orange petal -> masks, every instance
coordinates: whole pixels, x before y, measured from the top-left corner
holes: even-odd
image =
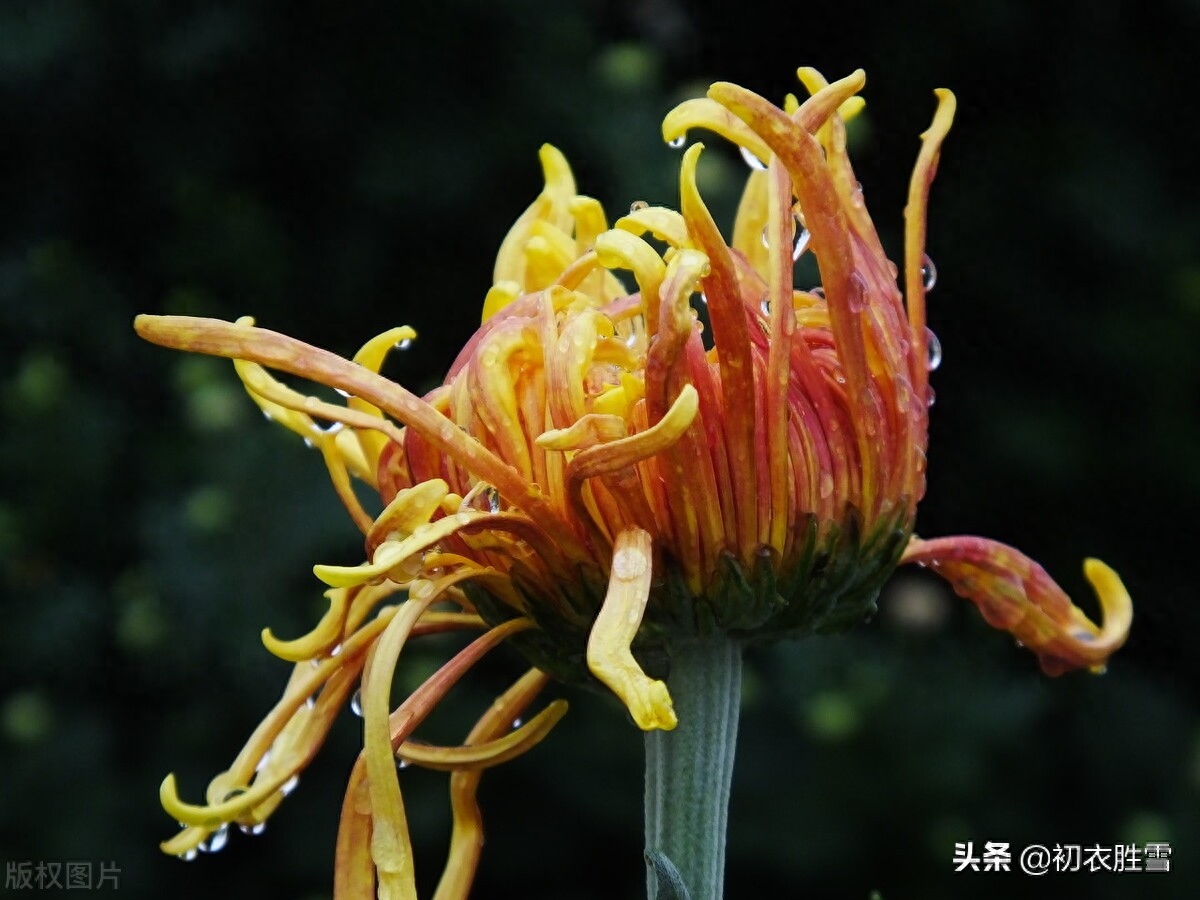
[[[900,561],[928,565],[951,584],[956,593],[974,603],[989,624],[1013,634],[1017,640],[1037,654],[1043,671],[1052,676],[1083,666],[1100,673],[1109,657],[1125,642],[1132,619],[1132,605],[1129,594],[1114,571],[1097,559],[1085,560],[1084,573],[1096,591],[1103,614],[1102,626],[1095,625],[1067,596],[1040,565],[1006,544],[975,537],[948,537],[927,541],[913,538]]]

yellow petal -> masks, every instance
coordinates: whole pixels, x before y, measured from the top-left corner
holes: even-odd
[[[670,695],[665,682],[648,677],[633,657],[630,646],[639,629],[649,596],[652,577],[650,534],[638,527],[621,531],[615,541],[608,592],[590,633],[587,649],[587,662],[592,673],[618,696],[629,710],[638,726],[647,731],[656,729],[671,730],[678,724]]]

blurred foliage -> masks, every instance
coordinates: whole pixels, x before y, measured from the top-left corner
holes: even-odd
[[[939,373],[922,534],[982,533],[1023,547],[1087,605],[1079,558],[1097,554],[1121,571],[1138,604],[1133,638],[1103,678],[1043,679],[1033,662],[919,572],[896,577],[877,621],[848,636],[772,648],[752,656],[731,819],[729,896],[920,897],[1186,898],[1200,895],[1200,657],[1183,639],[1200,632],[1200,608],[1183,562],[1195,552],[1187,523],[1200,507],[1200,206],[1188,109],[1200,7],[1194,2],[1095,2],[790,6],[669,1],[559,4],[450,0],[429,4],[16,0],[0,5],[0,125],[6,156],[0,187],[0,558],[4,622],[0,641],[0,860],[116,860],[131,896],[328,897],[339,796],[360,735],[349,714],[265,834],[187,866],[155,848],[173,829],[155,803],[159,779],[173,768],[191,797],[228,761],[281,688],[287,671],[259,646],[260,628],[297,635],[321,612],[311,563],[354,561],[361,550],[316,458],[254,414],[227,366],[139,345],[129,325],[137,311],[241,315],[347,354],[384,327],[410,322],[422,337],[388,372],[416,389],[432,387],[474,325],[499,239],[540,187],[535,150],[548,139],[568,153],[582,186],[617,213],[633,200],[674,201],[677,154],[660,143],[657,121],[674,102],[724,78],[781,98],[800,63],[840,75],[861,64],[870,74],[855,163],[884,241],[896,254],[906,179],[938,85],[954,87],[961,104],[932,200],[930,249],[941,272],[928,314],[947,351]],[[489,839],[476,895],[582,900],[641,896],[640,739],[613,702],[572,694],[573,712],[535,753],[483,779]],[[952,876],[954,841],[1108,842],[1172,840],[1176,871],[1168,876]],[[449,830],[444,776],[404,774],[423,888],[435,880]],[[447,740],[460,733],[521,664],[500,652],[436,718]],[[715,145],[702,164],[703,188],[728,222],[742,163]]]

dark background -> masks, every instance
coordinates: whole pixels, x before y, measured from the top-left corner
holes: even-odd
[[[1095,554],[1118,569],[1136,600],[1133,637],[1103,677],[1043,678],[1034,660],[937,584],[903,571],[885,592],[877,619],[849,635],[759,651],[751,659],[732,804],[727,895],[902,900],[980,897],[1190,898],[1200,895],[1200,664],[1193,522],[1200,499],[1200,219],[1192,126],[1200,3],[1154,2],[823,4],[700,3],[556,4],[443,0],[403,13],[397,3],[6,2],[0,6],[0,567],[0,860],[115,860],[126,896],[326,898],[341,791],[361,736],[349,713],[262,837],[233,836],[225,852],[187,865],[156,850],[175,826],[156,805],[159,780],[173,770],[192,800],[228,762],[281,689],[288,669],[260,647],[261,627],[288,637],[306,631],[323,607],[313,562],[355,563],[362,549],[315,456],[256,414],[227,365],[141,345],[129,326],[138,311],[257,316],[261,323],[346,354],[389,325],[412,323],[422,336],[387,372],[413,389],[433,386],[475,324],[502,234],[541,187],[535,151],[546,140],[568,153],[582,187],[618,214],[634,199],[675,204],[678,154],[661,144],[657,122],[673,104],[717,79],[738,81],[779,101],[803,63],[836,78],[861,65],[870,75],[854,156],[870,210],[896,259],[905,185],[939,85],[955,89],[961,107],[933,193],[929,247],[940,273],[928,317],[943,342],[921,534],[978,533],[1016,544],[1042,562],[1080,604],[1094,611],[1079,561]],[[642,896],[640,736],[613,702],[563,691],[574,709],[541,747],[482,780],[488,839],[475,896],[593,900]],[[1173,842],[1171,875],[951,875],[954,842],[1066,843]],[[403,777],[424,897],[440,872],[449,823],[444,776],[408,770]],[[434,717],[432,738],[453,740],[522,666],[502,650]],[[743,164],[709,137],[701,187],[728,224]],[[438,656],[413,655],[413,673]]]

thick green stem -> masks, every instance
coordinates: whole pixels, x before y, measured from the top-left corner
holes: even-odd
[[[739,715],[742,663],[742,645],[725,637],[682,642],[672,647],[669,685],[679,723],[673,731],[653,731],[646,733],[645,836],[647,853],[663,855],[677,868],[691,900],[721,900],[723,888],[727,815]],[[648,897],[654,900],[659,890],[654,866],[648,871]]]

